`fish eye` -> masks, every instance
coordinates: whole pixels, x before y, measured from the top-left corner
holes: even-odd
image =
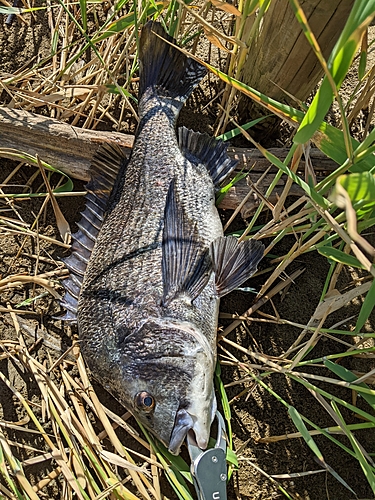
[[[136,394],[135,399],[135,403],[138,408],[139,409],[147,413],[153,411],[153,410],[155,406],[155,400],[153,396],[149,393],[145,391],[143,391]]]

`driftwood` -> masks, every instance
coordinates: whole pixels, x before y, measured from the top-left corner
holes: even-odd
[[[78,128],[51,118],[24,111],[5,108],[0,108],[0,156],[12,158],[7,149],[19,150],[34,156],[38,154],[41,159],[73,177],[82,180],[88,180],[90,163],[99,146],[105,143],[115,143],[122,147],[126,153],[130,154],[134,139],[131,135],[115,132],[105,132]],[[241,215],[245,218],[252,214],[261,201],[260,193],[264,194],[274,177],[276,171],[257,149],[245,148],[228,148],[229,155],[238,160],[237,170],[251,171],[248,178],[241,181],[234,186],[223,200],[221,208],[234,210],[241,203],[245,196],[249,195],[248,200],[241,209]],[[312,149],[310,155],[315,171],[324,173],[332,171],[338,166],[326,157],[317,149]],[[272,205],[276,202],[283,189],[286,179],[282,178],[268,200]],[[285,148],[274,148],[269,150],[282,161],[289,151]],[[290,191],[290,195],[300,196],[304,193],[298,186],[293,185]],[[267,169],[271,169],[259,184],[258,181]],[[249,194],[252,184],[256,184],[256,189]]]
[[[88,181],[89,177],[88,171],[90,166],[91,159],[100,145],[107,142],[116,143],[130,151],[133,144],[133,136],[114,132],[100,132],[78,128],[51,118],[38,115],[25,111],[5,108],[0,107],[0,149],[9,148],[25,152],[33,156],[39,155],[43,161],[75,178]],[[12,158],[3,152],[1,156]]]

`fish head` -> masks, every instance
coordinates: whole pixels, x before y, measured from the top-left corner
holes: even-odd
[[[124,403],[144,426],[161,441],[166,445],[172,454],[178,455],[181,447],[189,431],[193,431],[196,442],[200,448],[206,449],[208,444],[211,424],[214,418],[216,410],[216,401],[214,393],[213,382],[215,361],[213,352],[198,342],[195,337],[173,325],[173,328],[163,328],[159,325],[147,324],[142,329],[143,346],[148,345],[153,348],[146,352],[135,360],[124,379],[126,386],[127,399]],[[118,399],[122,399],[118,393]]]
[[[207,448],[210,435],[210,428],[216,412],[217,407],[213,384],[214,370],[214,360],[207,357],[207,353],[202,349],[198,349],[196,353],[193,374],[189,384],[186,388],[186,407],[180,407],[177,411],[169,445],[169,451],[173,454],[178,455],[181,446],[188,432],[192,431],[197,445],[203,450]]]

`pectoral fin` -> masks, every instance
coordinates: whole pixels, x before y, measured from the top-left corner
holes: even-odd
[[[215,275],[216,290],[219,297],[226,295],[238,287],[255,273],[259,262],[263,256],[264,249],[264,245],[255,240],[247,240],[239,242],[235,237],[230,236],[226,237],[221,237],[217,239],[211,244],[210,251],[213,268]]]
[[[209,253],[203,246],[199,239],[197,228],[195,223],[189,219],[178,197],[174,179],[170,185],[167,197],[165,210],[162,249],[162,269],[164,289],[162,302],[165,307],[178,296],[183,294],[188,297],[191,302],[196,298],[208,282],[212,269]]]

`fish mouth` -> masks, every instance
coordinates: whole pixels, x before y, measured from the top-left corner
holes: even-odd
[[[193,419],[188,412],[184,409],[179,409],[176,414],[175,421],[170,440],[168,450],[174,455],[178,455],[181,447],[190,429],[194,428],[194,423]]]
[[[191,437],[202,451],[208,447],[209,435],[211,421],[202,423],[190,415],[186,409],[179,409],[176,414],[175,422],[170,439],[168,450],[174,455],[178,455],[180,453],[180,449],[189,432]],[[216,404],[214,409],[216,413]]]

